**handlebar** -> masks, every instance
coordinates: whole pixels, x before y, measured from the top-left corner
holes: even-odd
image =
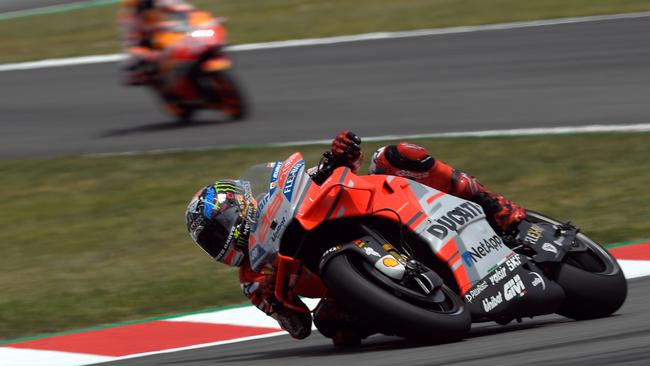
[[[325,151],[317,167],[317,172],[312,175],[312,178],[316,184],[321,185],[333,172],[338,167],[347,165],[343,155],[336,155],[331,151]],[[361,138],[351,131],[347,131],[337,135],[337,142],[341,134],[346,133],[346,138],[353,143],[348,143],[348,147],[353,148],[358,150],[361,143]]]
[[[325,151],[318,165],[317,170],[311,177],[316,184],[321,185],[333,172],[337,168],[341,166],[342,158],[339,156],[334,155],[331,151]]]

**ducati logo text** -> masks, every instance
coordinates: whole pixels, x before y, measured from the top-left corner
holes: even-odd
[[[451,231],[457,232],[459,228],[481,214],[482,213],[480,209],[476,207],[476,205],[469,202],[466,202],[449,211],[440,218],[436,220],[436,224],[431,225],[427,230],[427,231],[439,239],[445,238],[449,233]]]

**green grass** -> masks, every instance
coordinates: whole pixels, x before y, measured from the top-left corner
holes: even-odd
[[[510,0],[321,0],[199,0],[192,2],[197,6],[228,18],[232,43],[242,43],[337,35],[376,31],[390,31],[422,28],[493,23],[511,21],[643,11],[650,11],[650,3],[646,0],[540,0],[532,1]],[[0,21],[0,34],[9,35],[0,39],[0,63],[59,57],[120,52],[120,45],[115,24],[116,6],[104,6],[76,11]]]
[[[293,152],[294,148],[249,149],[93,158],[81,157],[38,160],[0,161],[0,243],[2,251],[0,258],[0,340],[115,322],[196,310],[246,301],[239,291],[236,271],[214,263],[190,241],[184,226],[183,210],[194,192],[217,177],[236,177],[245,167],[270,158],[281,159]],[[420,141],[439,158],[478,177],[489,187],[528,207],[562,219],[571,219],[595,239],[607,243],[646,238],[650,236],[650,190],[646,189],[650,178],[650,134],[612,134],[550,137],[463,139],[439,139]],[[313,146],[302,149],[309,163],[314,164],[324,147]],[[363,144],[368,155],[379,145]]]

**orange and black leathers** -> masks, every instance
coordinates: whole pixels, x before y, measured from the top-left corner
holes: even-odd
[[[158,0],[122,0],[118,14],[118,22],[122,31],[122,39],[128,55],[124,68],[127,72],[126,83],[132,86],[150,84],[155,76],[158,62],[164,47],[154,41],[156,33],[165,28],[163,24],[168,17],[170,13],[187,11],[193,7],[189,4],[181,0],[173,2],[176,7],[170,5],[164,6],[160,4]]]

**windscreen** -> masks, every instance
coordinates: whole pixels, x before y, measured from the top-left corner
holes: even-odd
[[[239,179],[248,181],[250,183],[253,195],[258,202],[270,191],[271,178],[276,168],[282,162],[270,162],[266,163],[258,164],[249,168],[244,172],[242,174]]]

